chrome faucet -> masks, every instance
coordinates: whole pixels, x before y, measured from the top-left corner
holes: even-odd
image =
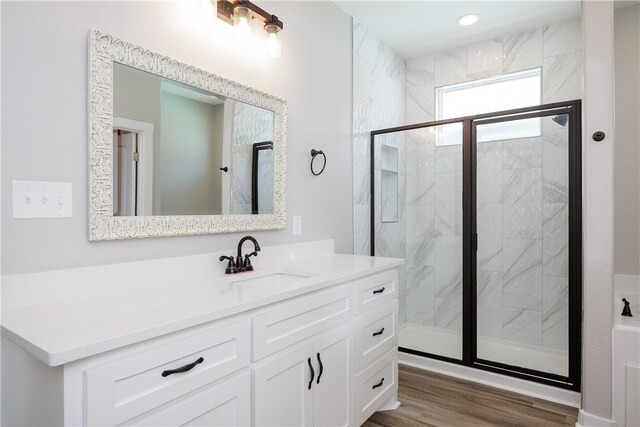
[[[253,271],[253,267],[250,260],[250,256],[257,256],[257,254],[261,249],[256,239],[251,236],[245,236],[239,241],[237,249],[237,256],[234,262],[233,256],[222,256],[218,259],[221,261],[228,260],[228,264],[225,270],[225,274],[233,274],[248,271]],[[252,241],[254,245],[254,251],[248,254],[244,255],[244,260],[242,253],[242,244],[248,240]]]

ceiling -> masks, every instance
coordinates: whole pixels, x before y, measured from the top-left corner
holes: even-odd
[[[581,15],[581,0],[532,1],[524,0],[498,1],[403,1],[399,0],[377,1],[353,1],[335,0],[336,4],[356,21],[368,28],[388,46],[403,58],[408,59],[512,33],[530,29],[547,24],[562,21]],[[474,25],[463,27],[456,22],[458,17],[471,13],[480,15],[480,20]]]

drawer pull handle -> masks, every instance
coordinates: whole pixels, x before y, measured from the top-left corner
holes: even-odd
[[[172,374],[179,373],[181,373],[189,371],[195,367],[197,365],[203,362],[205,360],[201,357],[194,362],[176,369],[170,370],[166,370],[162,372],[162,377],[166,377]]]
[[[320,357],[320,353],[317,353],[317,359],[319,363],[319,371],[317,379],[317,384],[320,384],[320,379],[323,373],[323,364]]]
[[[374,289],[373,294],[376,294],[383,293],[385,289],[385,287],[380,288],[382,289],[375,290]]]
[[[375,389],[382,386],[384,382],[384,377],[383,377],[378,384],[373,385],[372,388],[373,389]]]
[[[375,332],[371,335],[376,336],[383,334],[385,328],[383,327],[380,331],[376,332]]]
[[[313,381],[315,376],[315,372],[312,366],[311,359],[312,358],[308,358],[308,363],[310,370],[311,374],[311,378],[308,385],[308,389],[310,390],[312,386]]]

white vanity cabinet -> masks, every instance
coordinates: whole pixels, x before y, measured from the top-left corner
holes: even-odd
[[[245,309],[230,310],[224,316],[149,339],[132,339],[128,345],[63,362],[58,366],[49,366],[34,357],[27,347],[18,345],[6,335],[3,336],[2,370],[3,382],[12,386],[3,390],[2,425],[102,425],[313,426],[360,426],[375,410],[395,408],[397,403],[397,273],[396,264],[366,275],[367,270],[360,270],[355,279],[337,276],[320,284],[259,303]],[[101,345],[99,341],[87,341],[89,345]]]
[[[364,423],[374,412],[380,409],[394,409],[398,407],[397,398],[397,361],[398,273],[396,268],[388,271],[364,277],[354,282],[353,287],[357,297],[356,311],[357,339],[356,364],[356,421],[357,425]]]

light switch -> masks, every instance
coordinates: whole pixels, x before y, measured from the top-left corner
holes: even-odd
[[[293,235],[301,235],[302,233],[302,217],[300,216],[293,216]]]
[[[72,183],[27,181],[13,181],[12,191],[13,201],[13,218],[49,218],[72,217]]]

